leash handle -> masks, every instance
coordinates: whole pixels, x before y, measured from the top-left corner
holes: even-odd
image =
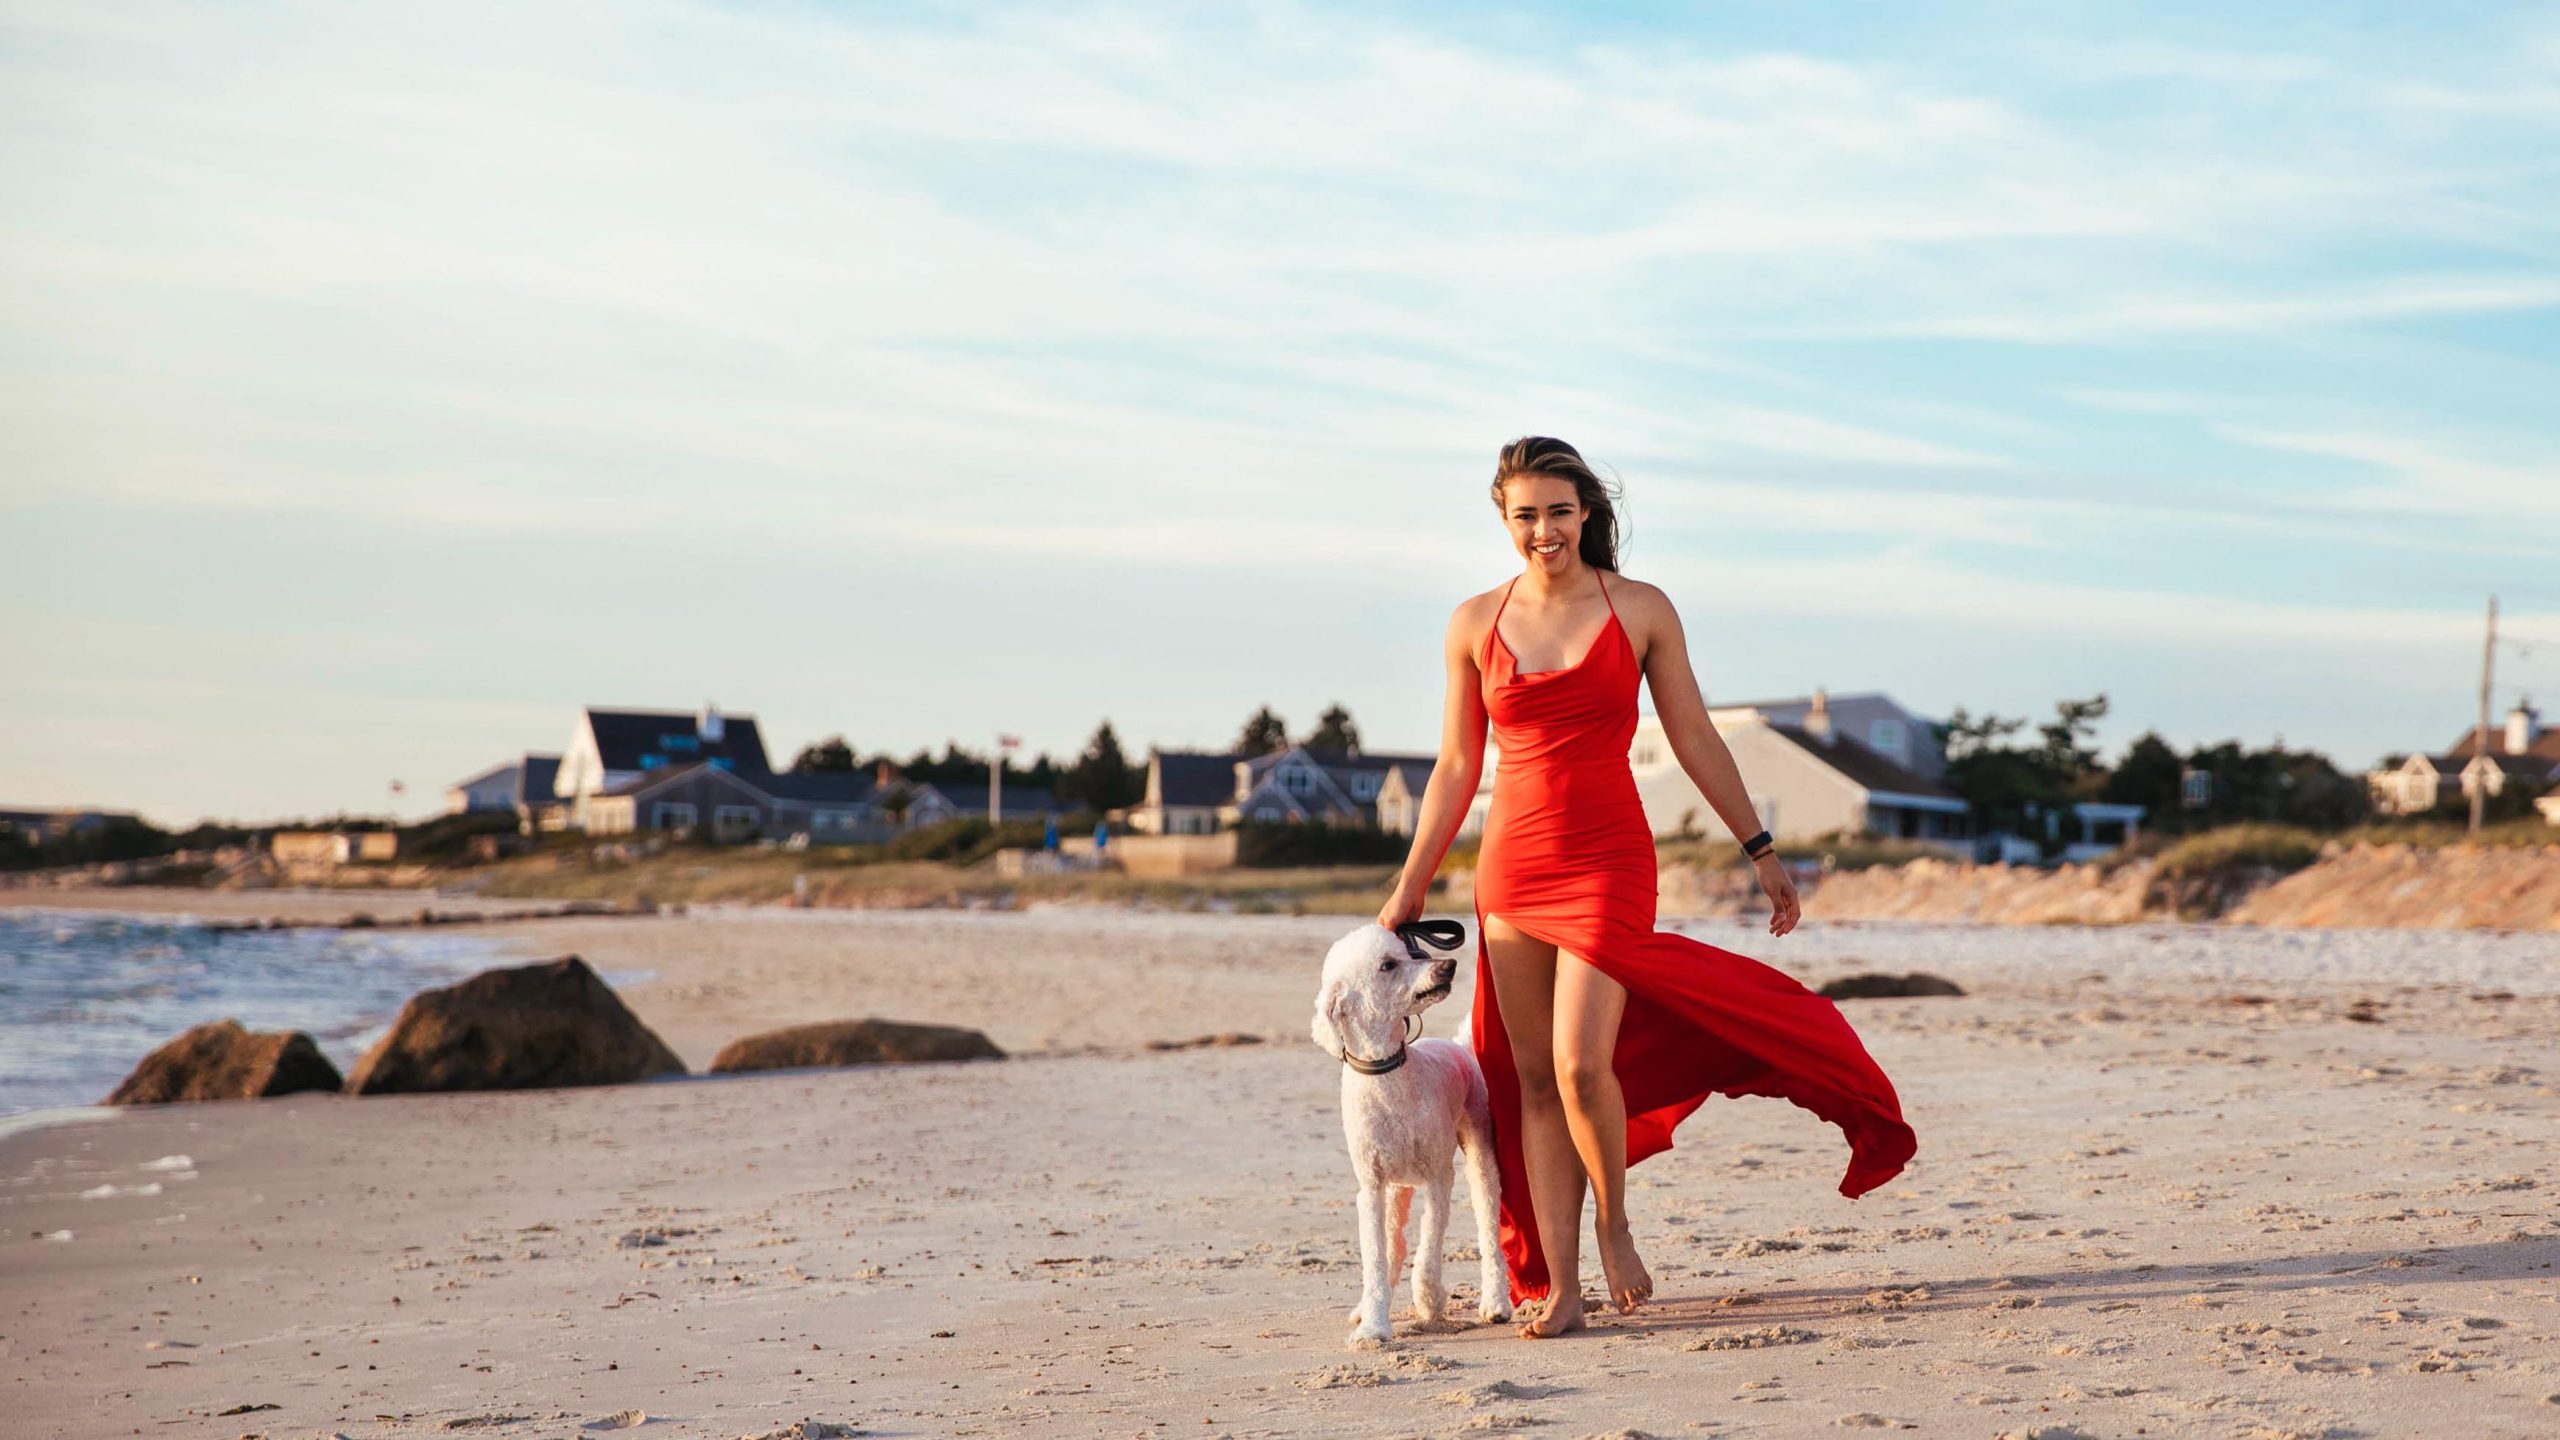
[[[1442,951],[1455,950],[1465,942],[1466,934],[1463,923],[1455,920],[1419,920],[1397,926],[1395,932],[1417,958],[1421,956],[1420,944]]]

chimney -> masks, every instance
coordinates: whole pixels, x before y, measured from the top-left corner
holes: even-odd
[[[1825,689],[1817,687],[1813,693],[1810,708],[1804,719],[1802,727],[1807,734],[1827,744],[1832,742],[1834,735]]]
[[[702,742],[709,745],[722,744],[724,730],[723,718],[712,702],[706,702],[698,718],[698,735]]]
[[[2504,748],[2510,754],[2521,754],[2530,750],[2540,738],[2541,730],[2538,723],[2538,712],[2532,707],[2528,698],[2520,698],[2518,703],[2506,718]]]
[[[898,767],[891,761],[884,759],[877,762],[875,769],[875,786],[885,789],[898,782],[900,777]]]

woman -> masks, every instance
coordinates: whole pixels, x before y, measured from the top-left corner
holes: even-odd
[[[1747,852],[1772,909],[1771,935],[1791,931],[1799,901],[1707,710],[1690,667],[1679,618],[1660,589],[1616,576],[1614,495],[1567,443],[1528,436],[1501,450],[1492,492],[1524,569],[1510,583],[1461,603],[1447,628],[1444,736],[1404,869],[1378,920],[1391,928],[1414,919],[1479,784],[1488,720],[1501,755],[1475,877],[1479,956],[1471,1032],[1493,1096],[1503,1188],[1501,1228],[1515,1302],[1549,1297],[1520,1333],[1539,1339],[1582,1327],[1579,1246],[1585,1177],[1596,1197],[1595,1227],[1609,1300],[1624,1314],[1652,1294],[1624,1207],[1624,1167],[1669,1147],[1674,1127],[1712,1093],[1782,1097],[1843,1128],[1853,1155],[1839,1191],[1852,1198],[1894,1177],[1917,1148],[1892,1086],[1832,1003],[1759,961],[1655,929],[1657,876],[1653,840],[1628,764],[1640,678],[1648,682],[1673,754]]]

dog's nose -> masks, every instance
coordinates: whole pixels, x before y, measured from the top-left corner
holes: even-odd
[[[1456,970],[1456,962],[1452,959],[1442,959],[1435,966],[1433,973],[1435,984],[1444,985],[1453,983]]]

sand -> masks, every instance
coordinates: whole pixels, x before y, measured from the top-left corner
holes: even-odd
[[[1818,1435],[1912,1428],[1930,1436],[2521,1436],[2560,1433],[2560,956],[2549,936],[2257,931],[2237,927],[1985,928],[1815,924],[1779,943],[1727,924],[1687,927],[1817,982],[1859,968],[1927,968],[1968,986],[1965,998],[1846,1002],[1844,1008],[1899,1087],[1923,1149],[1901,1178],[1853,1203],[1833,1190],[1846,1154],[1834,1130],[1780,1102],[1714,1100],[1681,1130],[1681,1148],[1631,1172],[1630,1204],[1661,1303],[1560,1342],[1458,1324],[1360,1355],[1342,1348],[1358,1262],[1332,1066],[1304,1035],[1316,961],[1342,921],[1064,909],[1015,914],[760,912],[492,926],[527,955],[583,952],[690,1063],[757,1027],[861,1013],[979,1025],[1016,1056],[1000,1063],[681,1080],[604,1090],[178,1106],[0,1139],[0,1408],[26,1435],[765,1436],[805,1419],[881,1435],[1129,1436]],[[1147,1048],[1221,1030],[1269,1036],[1263,1045]]]

